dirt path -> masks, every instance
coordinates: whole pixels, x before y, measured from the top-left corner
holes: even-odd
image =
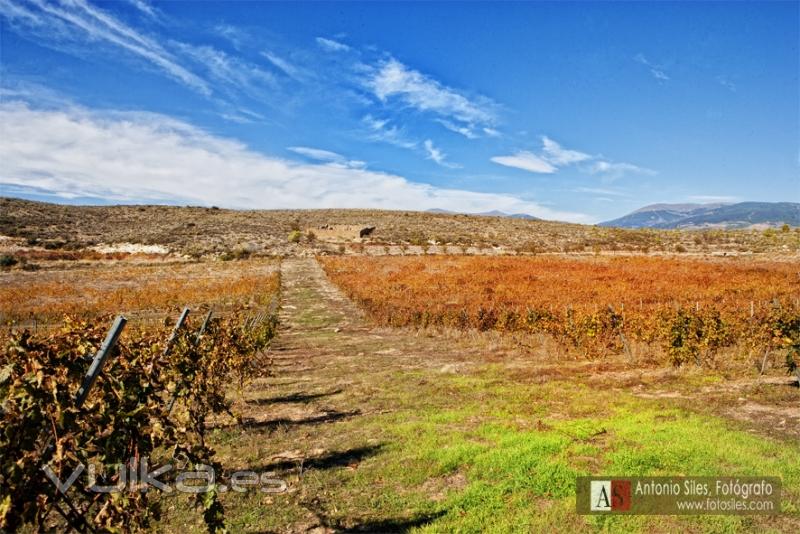
[[[216,437],[219,456],[226,468],[245,468],[273,472],[288,483],[289,492],[280,495],[231,500],[226,505],[235,507],[229,517],[254,507],[265,507],[266,524],[280,532],[399,531],[425,522],[426,517],[404,517],[379,520],[347,513],[345,519],[327,517],[337,509],[336,500],[360,499],[365,489],[356,484],[346,489],[345,495],[333,500],[330,487],[342,489],[342,479],[357,471],[361,463],[391,447],[392,437],[382,432],[384,426],[376,418],[411,412],[421,403],[428,407],[448,400],[430,397],[437,375],[462,373],[482,360],[483,350],[422,335],[370,326],[356,306],[332,285],[315,259],[291,258],[282,263],[282,303],[279,334],[272,344],[274,376],[252,382],[235,406],[246,422],[243,429],[218,430]],[[443,489],[434,484],[429,489],[434,496]],[[233,525],[250,531],[250,524]]]
[[[560,392],[564,381],[578,380],[590,389],[651,390],[646,381],[675,379],[662,369],[639,373],[639,384],[603,382],[602,372],[613,376],[616,368],[608,364],[576,363],[571,367],[538,359],[527,352],[478,336],[433,336],[372,326],[355,306],[330,283],[318,263],[312,258],[291,258],[282,263],[282,301],[280,333],[273,343],[274,373],[247,386],[234,406],[246,424],[221,426],[211,434],[219,458],[226,470],[245,469],[269,473],[285,482],[289,490],[279,494],[253,492],[226,496],[224,502],[232,531],[261,532],[395,532],[430,523],[445,513],[436,505],[468,484],[460,467],[444,472],[426,468],[425,459],[413,456],[415,438],[432,450],[449,445],[447,431],[467,435],[466,446],[487,442],[475,428],[492,421],[500,410],[516,431],[548,430],[553,422],[584,416],[582,401],[573,402]],[[668,408],[682,405],[680,399],[641,400]],[[450,415],[464,406],[473,406],[474,415],[459,419]],[[587,464],[594,471],[602,466]]]

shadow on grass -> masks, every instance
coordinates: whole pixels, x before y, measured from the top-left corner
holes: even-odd
[[[314,425],[335,422],[351,418],[361,414],[360,410],[355,410],[351,411],[330,411],[321,415],[309,417],[301,419],[278,418],[264,421],[257,421],[249,419],[242,420],[241,424],[235,423],[209,426],[209,430],[225,430],[237,428],[244,430],[260,430],[273,431],[280,428],[288,429],[289,428],[307,425]]]
[[[343,520],[331,520],[326,518],[318,512],[316,514],[323,526],[339,533],[403,533],[415,528],[422,527],[431,523],[446,513],[445,509],[436,512],[419,514],[409,518],[394,518],[369,520],[353,525],[351,521]]]
[[[248,400],[247,403],[253,405],[267,405],[285,403],[306,403],[316,399],[335,395],[341,393],[342,389],[336,390],[324,393],[294,393],[282,396],[263,399]]]
[[[332,523],[322,522],[321,527],[329,529],[337,533],[348,534],[363,533],[386,534],[404,533],[416,528],[426,526],[445,514],[446,510],[434,513],[419,515],[409,519],[402,519],[404,518],[369,521],[354,526],[348,527],[338,526],[336,522]],[[257,534],[278,534],[279,531],[262,531]]]
[[[257,471],[272,471],[277,472],[294,470],[302,468],[303,470],[314,469],[322,470],[350,466],[361,462],[368,458],[377,454],[384,448],[384,444],[373,445],[353,448],[342,451],[336,451],[310,458],[295,458],[291,459],[274,461],[258,467]]]

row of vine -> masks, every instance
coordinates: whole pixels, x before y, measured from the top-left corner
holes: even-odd
[[[94,481],[98,485],[116,485],[121,475],[114,467],[121,465],[134,470],[143,458],[160,465],[178,461],[187,466],[208,465],[220,471],[206,437],[207,419],[213,414],[232,413],[226,391],[232,378],[240,382],[269,367],[266,349],[276,330],[276,314],[268,313],[253,321],[244,307],[221,318],[212,319],[200,337],[197,321],[187,320],[166,356],[163,349],[168,333],[166,328],[144,328],[125,331],[83,406],[75,406],[75,394],[112,318],[102,315],[92,322],[66,317],[62,329],[42,337],[25,330],[7,333],[0,354],[0,530],[13,531],[28,523],[38,530],[51,530],[56,523],[95,530],[124,532],[151,527],[160,517],[162,500],[156,492],[146,490],[98,493],[88,477],[81,477],[62,495],[42,467],[46,466],[62,482],[83,466],[100,466],[101,477]],[[194,495],[210,532],[224,530],[224,512],[216,489]],[[177,410],[169,410],[171,398],[178,398]],[[174,470],[158,480],[174,481]]]
[[[602,262],[556,259],[481,258],[454,259],[368,258],[322,258],[327,274],[379,323],[392,326],[439,327],[547,334],[568,350],[590,358],[624,351],[634,342],[660,346],[672,364],[699,363],[722,347],[741,346],[750,352],[786,349],[789,368],[795,358],[800,359],[800,275],[795,267],[785,264],[742,266],[704,262],[633,258]]]

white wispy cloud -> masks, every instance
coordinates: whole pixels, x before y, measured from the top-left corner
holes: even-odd
[[[533,153],[528,151],[520,151],[515,154],[508,156],[496,156],[491,158],[492,162],[509,167],[520,169],[535,173],[548,174],[556,173],[557,168],[549,162]]]
[[[423,143],[424,148],[427,153],[427,159],[431,160],[443,167],[450,168],[461,168],[460,165],[447,161],[447,156],[438,148],[434,145],[432,140],[428,139]]]
[[[550,163],[556,166],[563,166],[591,159],[591,155],[578,151],[565,149],[560,144],[546,136],[542,136],[543,149],[543,153],[546,160]]]
[[[35,102],[41,107],[59,108],[66,107],[73,105],[72,101],[61,93],[48,87],[28,80],[11,78],[7,79],[3,79],[3,83],[0,87],[0,102],[4,101],[19,100]]]
[[[205,69],[210,78],[222,84],[247,93],[252,97],[257,98],[264,96],[263,89],[275,86],[276,81],[273,75],[257,66],[207,45],[198,46],[175,42],[174,46],[184,55],[196,63],[198,68]]]
[[[250,34],[242,28],[229,24],[219,24],[214,27],[214,32],[218,35],[228,40],[237,50],[241,49],[244,43],[250,39]]]
[[[389,120],[376,118],[371,115],[367,115],[362,118],[362,121],[370,131],[369,140],[385,142],[402,148],[413,149],[417,147],[419,143],[408,138],[402,128],[390,124]]]
[[[319,46],[325,50],[333,52],[342,52],[350,50],[350,46],[335,40],[322,37],[317,37],[316,41]]]
[[[314,160],[334,164],[341,165],[352,168],[362,168],[366,166],[365,162],[358,160],[351,160],[340,154],[332,151],[310,147],[298,146],[287,147],[288,150],[305,157]]]
[[[629,197],[630,195],[622,191],[610,189],[603,188],[583,187],[578,187],[572,190],[575,192],[602,195],[620,197]]]
[[[492,127],[497,120],[495,109],[497,105],[488,98],[482,97],[468,98],[457,91],[440,83],[434,79],[408,67],[392,57],[381,62],[367,73],[364,83],[380,101],[386,102],[395,97],[404,105],[421,111],[433,113],[446,120],[459,122],[470,130],[474,130],[476,126]]]
[[[469,139],[476,139],[479,137],[469,126],[459,125],[445,119],[437,119],[436,122],[437,122],[446,128],[446,129],[459,134]]]
[[[0,0],[0,14],[13,23],[22,23],[32,25],[36,27],[40,27],[44,25],[44,21],[42,17],[21,4],[16,3],[9,0]],[[52,28],[53,31],[59,30],[62,25],[59,23]]]
[[[145,0],[127,0],[127,2],[134,6],[138,10],[152,19],[158,19],[160,15],[154,6]]]
[[[257,122],[247,116],[240,113],[234,112],[220,112],[219,116],[227,121],[239,124],[251,124]]]
[[[367,114],[362,120],[363,124],[367,127],[370,132],[368,136],[370,140],[388,143],[401,148],[420,151],[420,142],[408,138],[402,128],[390,124],[389,119],[379,119]],[[425,153],[425,158],[434,162],[443,167],[454,169],[463,167],[461,165],[447,161],[447,157],[442,150],[436,147],[431,139],[427,139],[421,143],[421,150]]]
[[[298,67],[274,53],[269,51],[264,51],[260,54],[267,59],[271,63],[289,77],[299,81],[306,76],[304,70]]]
[[[635,174],[651,176],[657,174],[654,170],[623,162],[621,163],[602,160],[593,162],[587,169],[592,174],[597,174],[602,175],[607,179],[611,180],[620,178],[627,174]]]
[[[9,20],[12,25],[21,26],[42,38],[39,43],[59,49],[65,40],[87,44],[101,42],[118,47],[150,63],[173,79],[206,96],[211,96],[212,90],[207,82],[184,66],[156,40],[139,32],[108,13],[82,0],[75,0],[52,2],[41,0],[30,0],[25,3],[13,4],[7,0],[1,0],[0,5],[0,15]]]
[[[290,146],[292,147],[287,147],[287,149],[298,154],[320,161],[330,161],[334,162],[341,161],[345,161],[346,159],[343,155],[327,150],[309,147],[299,146]]]
[[[524,150],[508,156],[496,156],[489,159],[495,163],[528,171],[533,173],[550,174],[557,172],[562,167],[577,165],[578,169],[584,172],[602,175],[605,180],[614,180],[628,173],[644,174],[653,175],[655,171],[627,163],[615,163],[604,158],[579,151],[567,149],[547,136],[542,136],[542,148],[539,154]]]
[[[650,62],[641,52],[634,57],[635,61],[645,66],[649,69],[651,75],[656,79],[660,81],[666,81],[670,80],[670,78],[663,69],[663,68]]]
[[[482,212],[496,209],[508,212],[522,212],[545,218],[580,222],[590,219],[584,214],[558,211],[511,195],[475,192],[442,188],[410,181],[400,176],[366,169],[326,164],[310,164],[269,156],[252,150],[238,141],[214,136],[190,124],[157,114],[125,112],[94,112],[75,106],[61,110],[37,109],[26,103],[14,101],[0,103],[0,183],[10,187],[37,188],[53,194],[98,197],[121,202],[148,201],[185,203],[245,208],[370,208],[423,210],[437,208],[463,212]]]
[[[266,116],[243,107],[238,107],[222,103],[223,110],[217,114],[222,118],[228,121],[240,124],[252,124],[266,121]]]

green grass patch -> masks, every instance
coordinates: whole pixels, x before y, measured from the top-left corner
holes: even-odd
[[[620,476],[651,475],[781,476],[784,484],[783,511],[790,521],[800,521],[800,446],[747,433],[730,422],[670,406],[669,401],[641,399],[619,391],[595,390],[580,384],[556,382],[527,387],[498,380],[495,368],[480,376],[450,376],[437,386],[457,395],[452,404],[461,408],[419,410],[410,418],[396,415],[380,421],[397,439],[383,466],[401,485],[420,486],[430,479],[460,472],[466,480],[466,487],[453,488],[439,507],[444,514],[420,529],[425,532],[525,532],[561,528],[621,532],[655,530],[731,532],[756,528],[768,530],[771,519],[741,516],[695,516],[579,517],[574,512],[575,482],[578,475],[605,474]]]

